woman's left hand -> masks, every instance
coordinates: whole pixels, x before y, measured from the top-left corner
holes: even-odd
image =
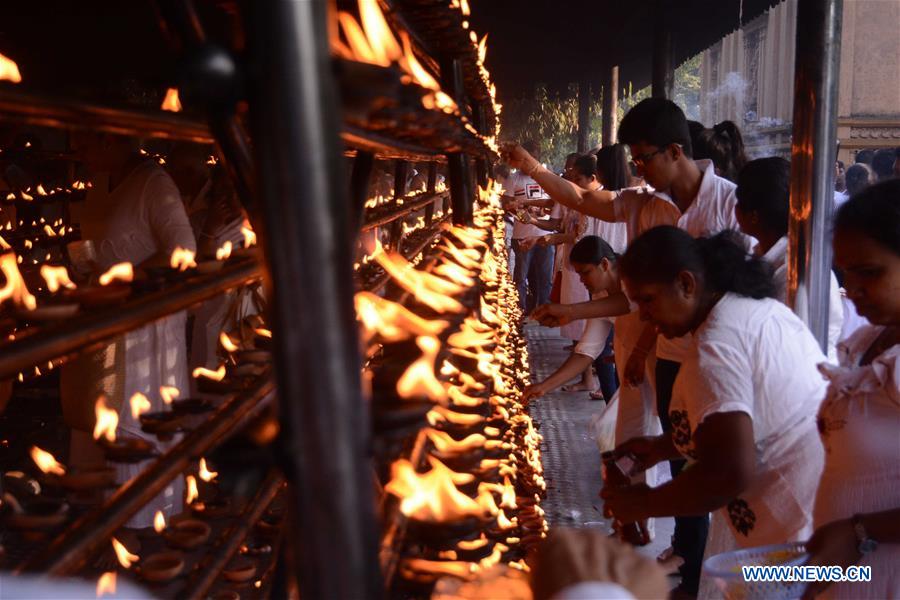
[[[652,489],[644,483],[620,487],[605,487],[600,491],[600,496],[604,501],[604,513],[610,512],[618,520],[623,523],[635,522],[651,517],[651,497]]]
[[[533,398],[538,398],[544,395],[547,391],[541,383],[535,383],[525,387],[520,401],[526,404]]]
[[[810,557],[807,564],[824,566],[829,565],[838,565],[845,569],[859,562],[861,555],[858,549],[859,543],[851,519],[844,519],[825,524],[818,528],[806,544]],[[831,583],[826,581],[813,582],[807,587],[803,599],[812,599],[826,589]]]

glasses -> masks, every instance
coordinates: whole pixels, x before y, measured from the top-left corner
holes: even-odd
[[[635,156],[633,156],[631,162],[637,167],[644,167],[653,157],[666,151],[666,147],[662,147],[654,151],[645,153]]]

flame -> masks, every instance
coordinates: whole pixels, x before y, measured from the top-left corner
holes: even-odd
[[[451,363],[447,360],[444,360],[440,371],[445,377],[449,377],[460,374],[460,371]]]
[[[405,32],[401,32],[401,38],[403,45],[403,55],[406,69],[415,81],[421,86],[436,92],[441,92],[440,85],[422,65],[416,58],[411,45],[409,37]],[[368,2],[372,4],[376,3]]]
[[[262,337],[268,338],[272,338],[272,334],[271,330],[263,328],[256,328],[254,330],[256,334]]]
[[[45,189],[41,183],[38,183],[36,187],[36,193],[41,196],[46,196],[48,195]]]
[[[226,240],[222,246],[216,250],[216,259],[221,261],[226,260],[230,257],[232,250],[232,243],[230,240]]]
[[[467,551],[475,550],[479,549],[487,545],[489,541],[483,533],[482,533],[479,539],[469,541],[467,540],[463,540],[457,543],[457,549]]]
[[[408,558],[403,561],[401,568],[404,574],[414,576],[422,573],[432,575],[455,576],[463,579],[467,579],[478,570],[477,564],[463,561],[447,560],[431,560],[415,558]]]
[[[171,405],[174,399],[178,398],[180,394],[180,390],[176,387],[172,386],[160,386],[159,391],[161,397],[163,401],[166,405]]]
[[[97,580],[96,589],[96,597],[99,598],[105,595],[112,595],[116,593],[116,572],[112,571],[108,571],[103,573]]]
[[[239,348],[224,331],[220,333],[219,339],[221,344],[226,351],[230,353],[236,352]]]
[[[501,507],[511,509],[516,509],[517,507],[515,488],[511,484],[508,476],[504,476],[504,480],[501,504]]]
[[[452,386],[448,388],[447,393],[453,404],[457,406],[473,407],[482,405],[489,400],[482,398],[472,397],[465,394],[456,387]]]
[[[164,515],[161,510],[157,510],[154,516],[153,525],[154,530],[158,533],[162,533],[166,528],[166,520]]]
[[[72,184],[71,188],[75,190],[82,190],[86,189],[86,187],[85,183],[79,180],[77,180]]]
[[[161,106],[162,110],[174,112],[181,112],[182,106],[179,97],[179,92],[177,88],[168,88],[164,99]]]
[[[15,305],[23,307],[28,310],[33,310],[38,306],[35,297],[29,292],[18,268],[15,253],[8,253],[0,256],[0,270],[6,278],[6,284],[0,290],[0,303],[10,298]]]
[[[100,284],[105,286],[114,281],[131,282],[134,277],[133,265],[129,262],[122,262],[112,266],[104,273],[100,276],[99,281]]]
[[[485,62],[487,49],[487,42],[488,34],[485,34],[482,38],[478,45],[477,51],[478,55],[478,62],[482,64]]]
[[[224,364],[221,364],[217,370],[213,371],[204,367],[198,367],[193,370],[192,375],[194,378],[198,378],[202,377],[210,379],[214,381],[222,381],[226,374],[226,369]]]
[[[366,291],[357,293],[354,297],[357,317],[361,322],[365,331],[365,336],[368,341],[376,335],[387,342],[403,341],[413,336],[437,336],[450,324],[446,321],[440,320],[427,321],[399,304],[385,299]]]
[[[472,272],[454,263],[446,262],[437,266],[433,272],[457,284],[468,287],[471,287],[475,285]]]
[[[377,1],[367,0],[359,0],[358,5],[362,26],[376,64],[387,67],[393,62],[399,60],[402,55],[400,46],[394,37],[386,21]]]
[[[186,485],[186,494],[185,503],[190,504],[197,500],[199,496],[196,478],[192,475],[188,475],[185,477]]]
[[[484,447],[487,439],[481,434],[471,434],[460,441],[456,441],[448,433],[431,428],[427,428],[425,432],[428,438],[439,452],[450,454],[459,454],[467,452],[471,450]]]
[[[462,304],[447,295],[462,292],[463,288],[441,278],[416,270],[407,260],[397,253],[381,251],[375,254],[374,258],[385,271],[404,289],[415,296],[417,300],[439,313],[450,312],[459,313],[465,310]]]
[[[474,271],[478,270],[480,266],[478,251],[471,248],[460,249],[445,238],[443,244],[438,248],[445,251],[461,266]]]
[[[213,472],[208,469],[207,464],[205,458],[201,458],[199,462],[199,467],[198,474],[201,479],[206,482],[210,482],[216,478],[219,472]]]
[[[450,521],[472,516],[485,517],[485,511],[476,500],[459,491],[456,486],[474,481],[474,475],[454,472],[435,457],[427,457],[431,470],[421,474],[416,472],[412,464],[407,459],[401,459],[392,464],[392,476],[385,488],[386,492],[393,494],[400,498],[400,510],[404,515],[418,520],[435,522]]]
[[[459,0],[459,4],[461,13],[465,16],[469,16],[470,14],[470,8],[468,2],[468,0]]]
[[[449,336],[447,343],[454,348],[463,349],[473,348],[480,349],[484,346],[494,343],[494,332],[477,332],[470,319],[466,319],[461,327],[459,331]]]
[[[104,438],[109,442],[114,442],[116,439],[116,430],[119,419],[118,412],[108,407],[105,396],[101,395],[97,400],[95,404],[95,416],[96,420],[93,434],[93,438],[97,440]]]
[[[241,232],[244,238],[244,247],[247,248],[257,244],[257,237],[248,220],[245,218],[243,224],[241,228]]]
[[[131,412],[133,419],[138,420],[141,414],[149,411],[152,407],[152,405],[148,398],[142,392],[137,392],[131,396],[130,401]]]
[[[47,236],[48,237],[56,237],[56,233],[50,226],[45,224],[43,228],[43,230]]]
[[[139,560],[139,556],[130,553],[126,547],[113,536],[111,540],[114,551],[120,564],[126,569],[131,567],[131,565]]]
[[[171,268],[183,271],[197,266],[195,259],[195,251],[177,246],[173,251],[170,260],[170,264]]]
[[[14,61],[0,53],[0,80],[10,81],[14,83],[21,83],[22,78],[17,65]]]
[[[64,466],[56,460],[52,454],[36,446],[31,446],[30,453],[32,459],[38,467],[44,473],[51,473],[55,475],[62,476],[66,474],[66,470]]]
[[[399,396],[406,399],[418,396],[424,396],[436,402],[446,401],[447,397],[447,392],[435,376],[434,366],[440,349],[440,341],[434,336],[418,336],[415,343],[422,352],[422,356],[408,367],[397,383],[396,389]]]
[[[426,414],[426,418],[431,426],[435,426],[439,423],[445,421],[458,425],[465,426],[470,426],[478,424],[484,421],[484,417],[480,415],[476,414],[461,413],[450,410],[442,406],[437,405]]]

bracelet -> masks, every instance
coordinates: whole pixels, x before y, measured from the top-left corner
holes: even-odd
[[[534,166],[530,171],[530,172],[526,170],[525,173],[528,176],[533,178],[534,174],[539,170],[541,166],[540,162],[536,161]]]

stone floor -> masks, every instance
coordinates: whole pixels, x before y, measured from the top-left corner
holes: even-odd
[[[531,415],[540,428],[543,437],[542,456],[548,495],[542,505],[551,526],[576,527],[594,527],[609,530],[609,521],[603,518],[601,501],[598,495],[601,487],[599,451],[589,429],[590,417],[603,409],[604,403],[590,400],[586,392],[569,392],[555,391],[531,402]],[[541,381],[563,363],[568,354],[564,348],[571,342],[559,336],[559,330],[528,324],[526,330],[533,381]],[[657,519],[655,539],[650,545],[639,549],[643,554],[654,557],[669,545],[674,524],[672,519]]]

